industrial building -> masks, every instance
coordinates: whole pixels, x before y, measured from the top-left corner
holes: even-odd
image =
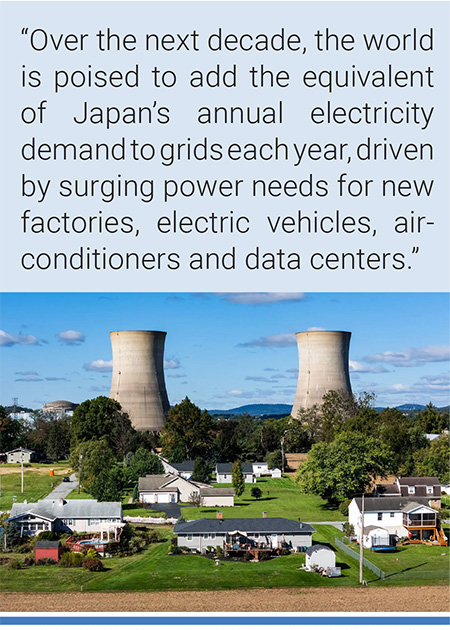
[[[113,370],[110,397],[120,403],[123,410],[128,414],[135,430],[158,432],[162,429],[170,407],[164,379],[164,349],[166,332],[156,331],[115,331],[110,333],[113,355]]]

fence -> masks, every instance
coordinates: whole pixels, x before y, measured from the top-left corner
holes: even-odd
[[[359,560],[359,553],[358,553],[346,545],[339,539],[335,537],[335,545],[339,548],[345,553],[355,559]],[[384,580],[386,576],[384,572],[371,562],[364,558],[363,561],[364,566],[367,568],[383,580]]]
[[[158,524],[164,524],[173,525],[177,523],[177,518],[148,517],[143,517],[139,516],[135,517],[126,516],[122,518],[126,522],[135,523]]]

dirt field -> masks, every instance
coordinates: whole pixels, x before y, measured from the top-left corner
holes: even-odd
[[[449,593],[447,587],[421,586],[423,587],[329,588],[273,589],[259,589],[232,591],[198,591],[178,593],[171,592],[155,593],[101,593],[72,593],[64,598],[62,594],[42,593],[2,593],[0,611],[5,612],[208,612],[394,612],[447,612],[449,608]]]

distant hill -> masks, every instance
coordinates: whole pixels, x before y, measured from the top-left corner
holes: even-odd
[[[259,416],[264,415],[268,416],[277,415],[286,416],[290,414],[293,405],[281,404],[248,404],[235,408],[224,410],[208,409],[208,412],[212,415],[237,415],[248,414],[254,416]]]

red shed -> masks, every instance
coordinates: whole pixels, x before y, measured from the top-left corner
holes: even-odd
[[[36,562],[41,559],[48,558],[55,560],[55,562],[58,562],[62,551],[62,549],[60,541],[49,541],[41,540],[36,542],[35,547],[35,560]]]

